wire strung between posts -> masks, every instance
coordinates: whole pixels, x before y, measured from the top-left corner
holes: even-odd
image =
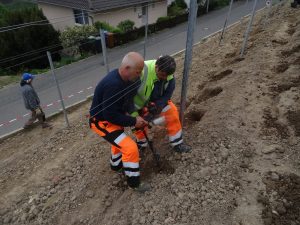
[[[2,63],[2,61],[6,61],[5,62],[13,60],[15,60],[10,58],[17,57],[16,59],[18,58],[22,58],[22,55],[25,54],[33,55],[33,54],[43,51],[42,49],[44,49],[42,48],[29,52],[18,55],[13,56],[5,59],[0,60],[0,63]],[[177,35],[178,34],[174,34],[160,41],[161,42],[166,40]],[[50,47],[53,48],[51,47],[55,48],[53,44],[52,46],[48,46],[44,47],[45,48],[49,47],[50,49]],[[90,34],[93,35],[98,35],[98,33],[94,34]],[[57,48],[59,46],[58,44]],[[36,51],[38,52],[33,52]],[[149,5],[151,5],[150,3]],[[45,50],[46,52],[46,49]],[[40,50],[42,51],[39,51]],[[32,54],[29,54],[30,53]]]
[[[61,44],[57,44],[49,46],[48,46],[38,49],[27,52],[17,55],[13,56],[3,59],[0,60],[0,63],[3,63],[15,60],[21,58],[31,55],[33,55],[40,52],[47,51],[53,48],[55,48],[61,46]]]
[[[17,64],[4,68],[4,70],[6,70],[14,67],[17,66],[21,65],[28,62],[34,61],[41,58],[45,57],[48,55],[43,55],[32,59],[24,61],[21,63]],[[73,45],[73,46],[68,47],[64,49],[62,49],[65,50],[70,49],[77,46],[78,45]],[[91,41],[88,41],[84,42],[80,44],[79,45],[80,46],[81,46],[90,42]],[[53,52],[52,53],[52,54],[57,53],[61,51],[62,51],[62,50],[58,50]]]
[[[35,21],[28,23],[24,23],[15,25],[7,26],[3,28],[0,28],[0,33],[1,33],[14,30],[28,27],[33,26],[38,26],[49,25],[63,22],[67,21],[72,20],[74,19],[74,15],[77,15],[75,14],[71,16],[62,17],[52,18],[49,20],[53,20],[63,18],[69,18],[69,19],[53,22],[47,22],[49,21],[48,19],[46,20]],[[133,7],[129,7],[113,12],[121,12],[129,9],[133,9],[137,7],[135,6],[131,6]],[[93,14],[93,16],[102,15],[111,14],[111,12],[107,12],[103,13],[103,12],[101,13],[97,13]],[[149,4],[144,5],[142,6],[148,7],[155,4],[156,3],[161,3],[161,1],[156,1]],[[38,24],[42,22],[46,22],[48,23]],[[82,16],[82,13],[77,14],[81,16]],[[19,27],[16,27],[17,26]]]

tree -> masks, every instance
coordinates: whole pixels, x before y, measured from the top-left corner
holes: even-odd
[[[4,5],[0,3],[0,22],[1,24],[1,20],[3,19],[4,14],[8,11]]]
[[[35,51],[42,48],[47,48],[47,46],[52,46],[56,45],[58,47],[51,50],[55,50],[60,49],[59,32],[55,31],[43,14],[41,10],[36,7],[31,7],[29,8],[24,8],[17,10],[6,11],[2,16],[0,23],[0,27],[5,27],[16,28],[18,29],[9,30],[1,29],[5,32],[0,32],[0,44],[1,48],[0,55],[0,66],[2,69],[42,56],[46,56],[45,51],[39,52]],[[9,69],[16,72],[23,68],[31,69],[32,68],[44,68],[48,66],[47,56],[43,58],[22,64]],[[21,55],[30,52],[37,52],[32,54],[7,61],[5,59]],[[21,27],[23,23],[28,23],[36,21],[35,25]]]

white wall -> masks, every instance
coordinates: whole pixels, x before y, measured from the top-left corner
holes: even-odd
[[[135,22],[135,27],[139,28],[139,27],[143,26],[143,21],[141,16],[142,14],[142,9],[141,5],[136,7],[132,7],[125,9],[110,11],[106,13],[95,13],[94,16],[94,22],[99,21],[106,22],[113,26],[117,26],[120,22],[128,19],[134,22]],[[164,16],[167,16],[167,1],[162,1],[164,2],[156,3],[154,4],[149,6],[149,24],[154,23],[156,22],[157,18]]]
[[[73,9],[63,7],[59,6],[52,5],[40,3],[38,5],[42,10],[44,14],[56,30],[60,30],[60,31],[64,30],[67,26],[71,27],[75,25],[75,18],[73,13]]]
[[[94,22],[99,21],[106,22],[113,26],[117,26],[120,22],[129,19],[135,22],[135,27],[139,28],[144,25],[142,17],[141,18],[142,12],[142,6],[138,6],[136,7],[132,7],[105,12],[101,12],[92,14],[89,14],[94,17]],[[75,19],[73,9],[64,7],[47,4],[40,3],[39,6],[42,10],[45,16],[46,16],[50,23],[52,23],[55,29],[62,31],[67,27],[73,27],[75,24]],[[155,23],[158,17],[167,16],[167,0],[166,1],[160,2],[149,6],[149,24]],[[90,23],[91,25],[91,20],[89,17]]]

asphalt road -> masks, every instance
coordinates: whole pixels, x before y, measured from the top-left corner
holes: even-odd
[[[103,60],[101,55],[96,55],[89,58],[56,70],[56,74],[58,79],[64,100],[65,105],[69,106],[93,94],[94,88],[99,81],[106,73],[106,69],[102,64]],[[21,128],[29,117],[29,113],[24,107],[18,84],[14,84],[0,89],[0,97],[1,101],[0,110],[0,137]],[[172,54],[186,48],[186,37],[187,23],[183,23],[173,28],[162,31],[156,34],[150,35],[147,44],[147,50],[146,59],[156,58],[163,54]],[[56,85],[51,73],[47,73],[38,76],[34,81],[33,85],[38,93],[42,103],[46,116],[60,110],[61,106]],[[211,12],[198,18],[196,28],[194,34],[194,41],[195,43],[212,33],[216,32],[222,28],[228,11],[228,7]],[[143,54],[143,39],[118,47],[112,49],[108,49],[108,60],[110,68],[117,68],[123,56],[130,51],[137,51]],[[240,20],[244,16],[250,13],[252,9],[254,1],[252,0],[247,2],[245,1],[235,3],[232,10],[231,17],[228,23],[229,25]],[[258,0],[257,10],[265,6],[265,0]]]

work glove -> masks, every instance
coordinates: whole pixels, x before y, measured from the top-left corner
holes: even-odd
[[[149,102],[147,105],[147,106],[149,113],[153,115],[153,116],[157,116],[155,115],[159,114],[158,109],[155,103],[153,102]]]
[[[157,107],[155,103],[154,102],[150,102],[146,105],[148,106],[143,107],[139,112],[139,115],[145,120],[149,122],[153,122],[151,121],[161,112],[159,112]]]

